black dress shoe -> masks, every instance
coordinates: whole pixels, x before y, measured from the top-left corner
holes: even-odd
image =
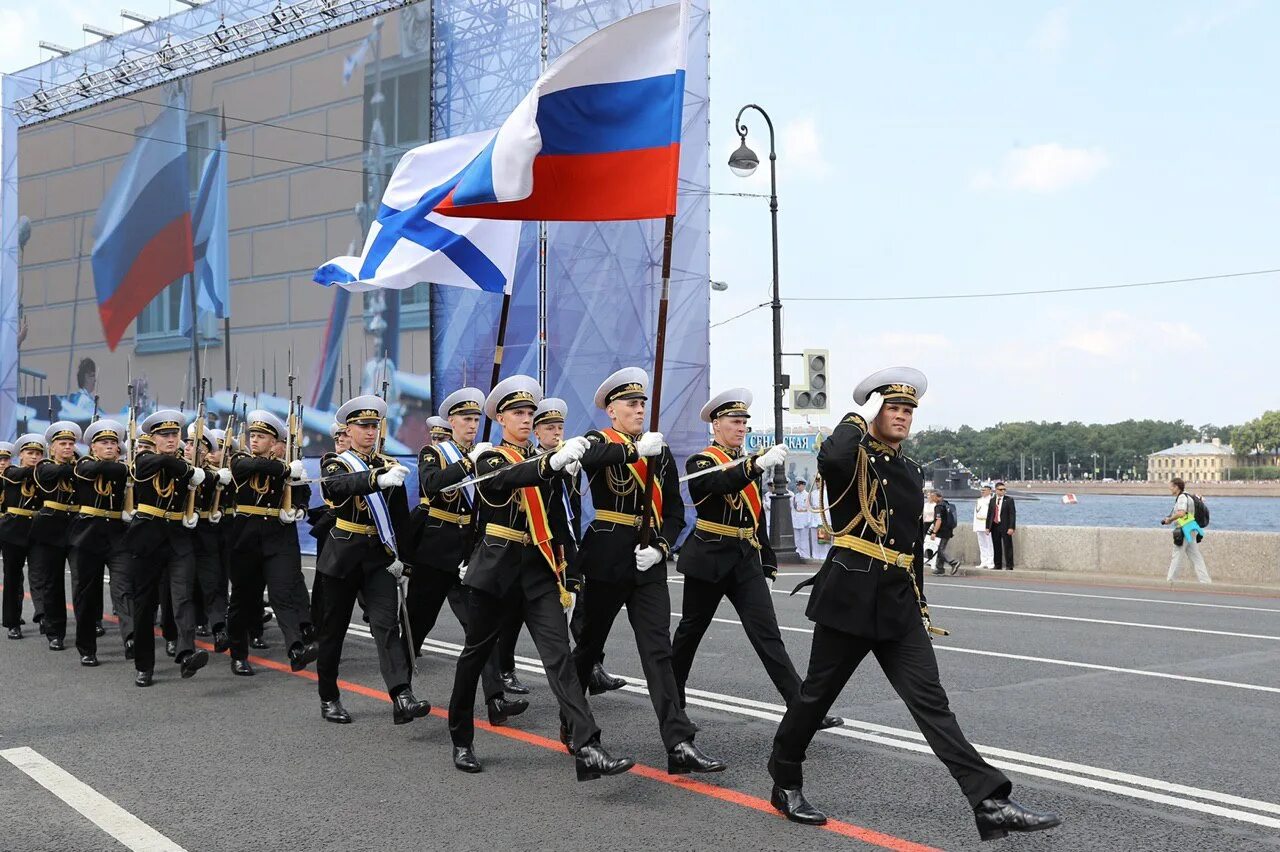
[[[567,752],[572,755],[576,752],[572,744],[572,738],[570,729],[566,721],[562,718],[560,722],[559,735],[560,742],[565,746]]]
[[[195,631],[195,636],[208,637],[211,635],[210,627],[206,624],[201,624],[196,626]]]
[[[251,638],[249,644],[251,648],[262,650],[270,649],[269,643],[268,645],[260,635],[255,637]]]
[[[455,746],[453,750],[453,760],[455,768],[461,771],[473,774],[482,772],[484,769],[476,757],[472,748],[468,746]]]
[[[165,654],[171,658],[176,657],[177,649],[177,642],[174,640],[166,640]]]
[[[843,718],[837,716],[827,715],[822,720],[819,726],[819,730],[829,729],[843,726],[844,722]]]
[[[150,687],[153,682],[153,675],[152,671],[138,671],[134,682],[136,687]]]
[[[124,648],[125,660],[133,660],[135,656],[135,644],[133,638],[125,639]]]
[[[213,634],[214,642],[214,653],[220,654],[226,652],[230,646],[229,637],[225,630],[218,630]]]
[[[88,667],[96,667],[100,665],[98,660],[95,654],[84,654],[80,660],[80,665]]]
[[[269,608],[264,608],[262,616],[262,623],[264,624],[269,623],[273,619],[274,615],[273,610]]]
[[[430,702],[417,700],[411,691],[406,688],[395,696],[393,700],[393,722],[397,725],[405,724],[415,719],[424,717],[430,713],[431,707]]]
[[[800,788],[792,789],[786,789],[775,784],[771,794],[771,804],[789,820],[798,823],[810,825],[824,825],[827,821],[827,816],[811,805],[804,796]]]
[[[325,721],[340,724],[349,724],[353,721],[351,716],[342,704],[339,698],[331,701],[321,700],[322,717]]]
[[[520,695],[525,695],[530,694],[531,690],[521,682],[514,671],[501,673],[501,678],[505,692]]]
[[[1050,812],[1041,813],[1030,810],[1007,798],[991,798],[982,801],[974,810],[976,824],[983,841],[998,839],[1006,836],[1008,832],[1029,832],[1045,830],[1059,826],[1062,822],[1057,814]]]
[[[627,680],[609,674],[603,667],[602,663],[597,662],[593,667],[589,678],[588,687],[590,695],[598,695],[610,691],[617,690],[627,685]]]
[[[602,776],[611,776],[628,772],[634,765],[634,760],[627,758],[612,758],[599,743],[590,743],[578,749],[575,755],[576,776],[579,782],[598,779]]]
[[[247,677],[255,675],[255,671],[247,660],[241,660],[232,658],[231,663],[231,669],[234,675]]]
[[[196,649],[185,656],[180,665],[180,674],[183,679],[188,679],[194,676],[196,672],[207,665],[209,658],[208,652],[203,649]]]
[[[294,672],[302,671],[306,666],[317,659],[319,651],[318,643],[313,641],[305,644],[296,644],[289,650],[290,669]]]
[[[7,639],[15,640],[23,638],[23,634],[20,627],[15,627],[8,628],[7,635]]]
[[[60,651],[65,650],[65,643],[63,639],[57,636],[48,639],[48,649],[54,651]]]
[[[726,762],[707,756],[697,747],[692,739],[687,739],[668,751],[668,773],[672,775],[694,773],[708,773],[724,771],[727,767]]]
[[[95,636],[100,638],[105,636],[106,632],[105,628],[101,622],[97,622],[95,628]]]
[[[511,717],[520,715],[528,709],[529,702],[523,699],[509,700],[501,696],[486,701],[490,725],[502,725]]]

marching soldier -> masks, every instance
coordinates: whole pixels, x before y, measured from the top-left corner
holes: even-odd
[[[491,445],[485,443],[472,447],[479,428],[485,396],[478,388],[464,388],[448,396],[439,406],[440,416],[448,418],[447,432],[454,437],[422,448],[418,456],[419,504],[410,512],[410,532],[401,555],[410,574],[407,602],[415,655],[420,655],[421,644],[436,622],[445,599],[465,631],[467,621],[467,602],[461,582],[474,541],[474,488],[466,487],[446,492],[442,489],[460,483],[475,471],[469,454],[478,449],[481,453]],[[495,650],[482,669],[484,696],[490,724],[498,725],[526,711],[528,701],[505,699]]]
[[[430,713],[430,703],[417,700],[411,690],[411,668],[408,648],[400,632],[397,577],[392,573],[396,532],[407,524],[407,504],[403,488],[409,469],[379,453],[380,430],[386,416],[386,403],[377,396],[363,395],[346,402],[338,411],[337,420],[345,424],[352,446],[345,452],[325,459],[322,466],[322,491],[326,502],[333,506],[335,518],[315,570],[323,576],[323,614],[317,670],[322,719],[339,724],[351,723],[351,717],[341,703],[338,680],[342,649],[357,595],[363,593],[383,677],[393,704],[393,723],[402,725]]]
[[[776,688],[788,704],[799,695],[801,681],[783,643],[770,592],[778,570],[764,522],[760,478],[765,470],[786,462],[787,448],[777,444],[753,456],[743,456],[752,394],[745,388],[733,388],[712,398],[702,409],[699,416],[712,427],[713,443],[687,460],[688,487],[698,515],[694,530],[685,542],[676,568],[685,577],[681,620],[673,638],[673,666],[683,707],[685,687],[696,651],[723,598],[729,598],[750,641]],[[822,719],[821,729],[844,724],[837,716]]]
[[[468,592],[466,645],[458,661],[449,710],[454,764],[458,770],[475,774],[483,769],[473,750],[474,729],[473,710],[477,681],[497,642],[507,612],[520,606],[564,719],[569,720],[578,781],[625,773],[635,764],[631,759],[611,757],[600,744],[600,734],[570,658],[565,611],[572,606],[572,593],[580,584],[578,577],[564,577],[563,548],[570,537],[559,487],[568,463],[580,460],[588,442],[580,438],[571,439],[553,454],[536,455],[530,443],[533,414],[543,392],[531,377],[518,375],[499,382],[486,399],[485,412],[503,428],[499,446],[473,448],[471,457],[480,476],[494,474],[476,486],[479,537],[463,580]]]
[[[433,446],[453,439],[454,435],[453,431],[445,415],[433,415],[427,419],[427,424],[429,428],[429,434],[430,444]],[[442,405],[441,410],[445,410]]]
[[[925,376],[913,368],[895,367],[876,372],[856,387],[853,400],[863,408],[846,416],[819,450],[818,468],[835,498],[829,507],[835,532],[832,550],[820,571],[800,586],[813,585],[806,613],[815,624],[808,672],[798,699],[790,702],[776,734],[768,769],[774,780],[771,801],[789,820],[821,825],[827,818],[804,798],[802,766],[807,748],[824,716],[866,654],[873,653],[896,692],[901,696],[935,754],[943,761],[971,804],[982,840],[1000,838],[1008,833],[1044,830],[1061,824],[1057,814],[1033,812],[1010,800],[1010,780],[980,756],[961,732],[941,684],[930,637],[931,623],[923,589],[923,528],[920,496],[924,481],[920,466],[902,454],[900,445],[908,437],[915,410],[928,385]]]
[[[42,616],[39,622],[51,650],[60,651],[65,649],[66,613],[65,571],[69,555],[68,528],[74,513],[74,465],[76,461],[76,445],[82,437],[80,426],[70,421],[57,421],[46,428],[45,439],[50,451],[48,456],[36,464],[32,474],[36,487],[37,509],[30,528],[30,556],[33,597],[40,595]]]
[[[319,657],[319,644],[315,641],[305,583],[301,569],[301,553],[295,523],[305,515],[310,496],[309,486],[300,483],[304,475],[302,461],[284,461],[287,425],[271,412],[256,409],[247,414],[248,451],[237,452],[231,461],[230,475],[235,511],[229,535],[231,592],[227,621],[232,673],[239,676],[252,676],[256,673],[247,659],[252,629],[260,625],[264,587],[283,634],[291,671],[300,671]],[[285,489],[292,489],[291,500],[295,508],[284,508]]]
[[[154,656],[154,618],[167,571],[176,631],[175,661],[180,667],[181,678],[190,678],[208,663],[208,652],[194,647],[195,632],[194,593],[195,558],[191,533],[199,517],[186,515],[187,491],[204,483],[205,470],[191,465],[180,455],[181,432],[186,417],[181,412],[163,408],[146,417],[140,427],[155,445],[150,451],[141,442],[133,466],[135,513],[125,534],[125,544],[132,556],[132,610],[134,621],[135,686],[148,687],[153,684]]]
[[[334,525],[335,516],[331,505],[327,501],[316,507],[312,507],[307,510],[309,533],[315,540],[317,563],[322,553],[324,543]],[[322,471],[330,459],[349,449],[350,444],[345,424],[334,422],[330,427],[330,435],[334,445],[333,451],[322,456],[320,466]],[[322,622],[323,606],[323,576],[317,572],[313,575],[310,600],[310,610],[313,624],[318,625]]]
[[[214,501],[220,490],[231,483],[230,469],[222,467],[221,431],[213,429],[203,429],[201,439],[205,480],[197,490],[195,504],[198,520],[192,535],[195,553],[197,601],[205,616],[204,622],[213,634],[215,653],[223,653],[230,647],[227,629],[227,592],[228,578],[223,559],[221,524],[224,516],[219,505],[218,512],[214,513]],[[193,463],[195,458],[195,423],[188,425],[187,460]]]
[[[14,640],[24,637],[21,630],[24,593],[23,567],[29,560],[30,526],[39,502],[32,474],[35,466],[45,455],[46,445],[42,434],[26,433],[18,438],[13,447],[18,454],[18,463],[9,465],[2,473],[3,480],[5,515],[0,521],[0,540],[3,551],[3,623],[9,639]],[[32,581],[32,594],[36,622],[40,620],[41,604]]]
[[[669,774],[722,772],[727,764],[703,753],[693,741],[697,729],[682,709],[673,668],[669,629],[671,611],[665,564],[685,524],[677,469],[660,433],[643,431],[648,373],[635,367],[616,371],[598,387],[594,401],[609,417],[611,426],[586,433],[589,446],[581,461],[589,478],[595,516],[585,536],[580,556],[587,591],[581,636],[573,654],[579,681],[587,682],[590,671],[600,659],[608,635],[622,606],[626,605],[667,756]],[[653,536],[641,545],[641,526],[646,500],[651,502],[650,528]],[[652,498],[645,491],[651,474],[653,482]]]
[[[79,511],[71,523],[68,538],[70,546],[73,583],[73,605],[76,621],[76,646],[84,666],[98,666],[96,616],[102,607],[104,569],[110,573],[112,595],[126,652],[132,649],[133,620],[130,602],[122,594],[129,588],[130,558],[124,544],[126,524],[123,519],[123,502],[130,469],[120,458],[120,443],[126,433],[125,427],[113,420],[101,419],[85,428],[83,439],[90,452],[75,463],[74,501]]]

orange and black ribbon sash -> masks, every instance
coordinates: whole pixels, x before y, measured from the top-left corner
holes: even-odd
[[[640,458],[635,462],[627,465],[641,492],[645,489],[648,470],[648,459]],[[653,516],[655,524],[661,524],[663,503],[661,481],[655,474],[652,493]],[[633,443],[629,437],[611,428],[601,429],[602,434],[612,443],[628,445]]]
[[[763,509],[762,498],[757,483],[753,480],[741,492],[753,516],[754,523],[758,526]],[[718,447],[712,446],[702,451],[703,454],[710,456],[722,465],[732,464],[735,460]]]

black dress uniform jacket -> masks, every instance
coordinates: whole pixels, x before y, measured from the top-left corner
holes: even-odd
[[[373,528],[374,521],[364,497],[380,490],[376,483],[376,478],[395,463],[394,459],[375,454],[361,456],[369,467],[369,471],[354,471],[337,453],[326,457],[322,465],[324,499],[331,505],[335,525],[330,529],[315,570],[325,575],[343,577],[362,570],[367,560],[381,561],[384,566],[392,564],[393,556],[376,534],[363,534],[341,529],[337,521]],[[404,487],[382,490],[387,504],[392,525],[399,540],[408,534],[408,508]]]
[[[28,546],[32,517],[8,512],[9,507],[24,511],[34,512],[40,507],[34,480],[32,476],[34,468],[12,464],[3,473],[4,503],[6,512],[0,520],[0,540],[11,545],[24,548]]]
[[[99,460],[90,456],[81,459],[74,465],[74,501],[76,505],[119,513],[123,507],[123,499],[129,472],[128,466],[120,461]],[[121,520],[83,514],[79,514],[71,522],[69,532],[69,545],[78,549],[100,555],[116,552],[123,545],[125,525]]]
[[[640,517],[643,511],[644,489],[627,466],[640,458],[634,443],[627,437],[624,443],[612,443],[601,431],[593,430],[584,435],[591,444],[581,461],[583,471],[588,475],[593,505],[597,513],[604,510]],[[666,572],[662,565],[641,573],[635,569],[635,548],[640,542],[639,526],[627,526],[595,517],[589,526],[583,540],[579,561],[586,578],[618,583],[630,580],[637,584],[666,582]],[[661,483],[663,514],[649,543],[660,550],[665,558],[670,558],[671,547],[678,539],[685,526],[684,505],[679,485],[677,468],[669,448],[664,447],[660,455],[647,459],[648,464],[656,464],[656,475]]]
[[[753,460],[690,480],[687,484],[699,520],[741,529],[754,529],[754,538],[746,539],[695,528],[687,538],[682,548],[677,570],[688,577],[715,582],[722,580],[731,573],[748,580],[750,574],[761,572],[768,578],[776,578],[777,562],[769,542],[761,504],[761,517],[755,519],[742,491],[755,482],[763,501],[769,497],[760,487],[761,471]],[[686,463],[686,473],[694,474],[719,464],[719,460],[705,451],[690,456]],[[714,445],[733,460],[741,456],[741,449]]]
[[[818,468],[827,488],[828,507],[835,536],[850,535],[913,557],[913,567],[900,567],[834,544],[818,574],[801,585],[814,585],[805,614],[814,622],[859,637],[877,640],[894,639],[920,627],[921,607],[924,603],[923,568],[923,477],[920,465],[869,435],[864,418],[850,412],[818,449]]]
[[[134,496],[137,507],[148,505],[169,513],[180,519],[185,511],[188,487],[194,468],[184,459],[173,455],[147,451],[138,454],[134,461]],[[126,546],[135,556],[146,557],[167,541],[177,556],[186,557],[193,553],[191,532],[178,520],[166,520],[137,511],[130,524],[125,539]]]
[[[45,505],[46,501],[71,506],[74,500],[74,475],[75,461],[59,463],[47,458],[38,462],[33,470],[39,508],[31,523],[30,541],[57,547],[68,547],[67,535],[73,513],[65,509],[58,509]]]
[[[410,564],[427,566],[456,576],[459,565],[468,557],[475,542],[475,513],[464,488],[441,494],[443,489],[470,477],[475,468],[465,449],[458,447],[462,456],[458,461],[450,463],[436,446],[424,446],[418,456],[419,502],[410,512],[408,541],[402,546],[402,559]],[[462,517],[461,523],[438,515],[445,513]],[[437,516],[430,512],[437,509]]]
[[[235,506],[256,506],[276,511],[281,505],[289,465],[283,461],[240,452],[232,457],[231,467],[232,481],[230,486]],[[226,544],[230,549],[256,551],[265,556],[299,552],[298,534],[295,524],[280,523],[276,514],[267,516],[237,512],[231,520]],[[306,508],[311,498],[309,485],[293,485],[292,499],[294,508]]]

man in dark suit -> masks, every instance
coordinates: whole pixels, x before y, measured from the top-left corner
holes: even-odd
[[[987,518],[987,527],[991,531],[994,557],[993,563],[996,570],[1004,568],[1014,570],[1014,548],[1013,537],[1016,530],[1016,507],[1014,498],[1007,496],[1005,483],[999,481],[995,487],[995,493],[989,503]]]

